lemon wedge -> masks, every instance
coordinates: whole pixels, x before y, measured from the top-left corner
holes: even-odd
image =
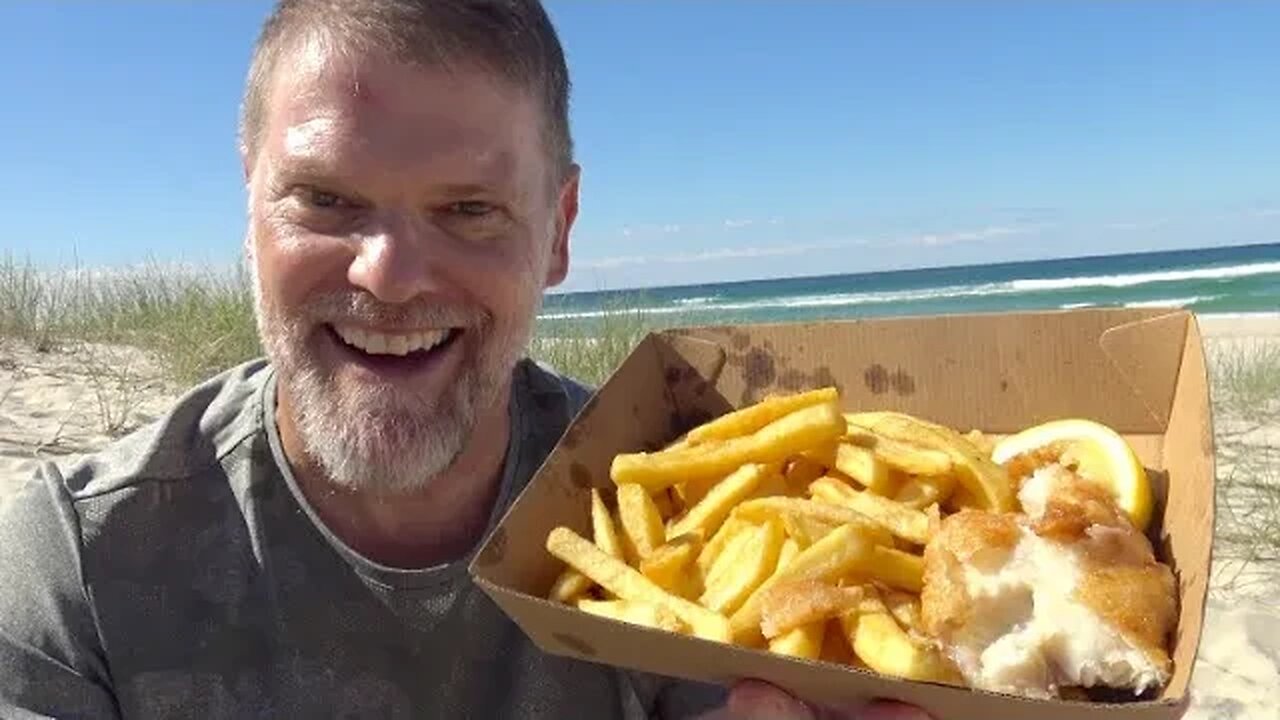
[[[992,453],[992,461],[1002,465],[1017,457],[1031,454],[1046,463],[1056,461],[1071,468],[1082,477],[1105,487],[1113,494],[1119,508],[1125,511],[1138,529],[1145,531],[1152,517],[1153,495],[1145,469],[1133,449],[1123,437],[1109,427],[1093,421],[1080,419],[1063,419],[1034,426],[997,442]]]

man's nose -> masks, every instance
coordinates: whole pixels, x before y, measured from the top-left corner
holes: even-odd
[[[395,221],[384,223],[380,229],[361,238],[357,256],[348,271],[348,281],[386,303],[404,303],[419,295],[439,288],[440,265],[444,262],[445,245],[437,235],[438,231],[424,223],[413,221]]]

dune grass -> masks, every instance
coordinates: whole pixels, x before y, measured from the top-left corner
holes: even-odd
[[[191,384],[260,352],[253,316],[252,298],[247,272],[186,269],[150,264],[118,272],[97,272],[74,268],[56,271],[44,271],[8,256],[0,260],[0,336],[21,340],[42,352],[90,344],[124,344],[151,353],[162,365],[168,378],[179,384]]]
[[[166,379],[178,387],[188,386],[231,366],[262,355],[254,320],[250,279],[244,270],[178,269],[153,263],[119,272],[91,272],[75,268],[57,271],[43,271],[10,255],[0,258],[0,338],[16,339],[42,352],[81,348],[88,344],[133,346],[147,352],[162,366]],[[529,354],[561,372],[592,385],[602,382],[647,332],[661,326],[641,310],[640,298],[623,298],[611,302],[600,316],[583,322],[557,320],[539,321]],[[679,320],[669,317],[662,327]]]
[[[1280,341],[1260,340],[1248,342],[1235,341],[1212,344],[1209,353],[1215,421],[1218,470],[1215,564],[1223,570],[1215,576],[1215,585],[1223,589],[1254,592],[1280,584]]]
[[[602,384],[647,333],[680,324],[679,316],[663,316],[662,321],[641,309],[647,306],[640,295],[618,296],[606,302],[597,317],[573,320],[555,319],[539,320],[530,348],[530,355],[560,372],[592,386]]]

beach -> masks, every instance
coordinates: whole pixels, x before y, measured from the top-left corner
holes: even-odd
[[[1280,586],[1279,534],[1276,525],[1280,509],[1280,407],[1271,391],[1280,387],[1280,313],[1201,316],[1213,380],[1219,465],[1218,525],[1210,602],[1194,682],[1194,702],[1187,718],[1280,718],[1280,612],[1274,599]],[[141,350],[120,346],[77,343],[37,351],[22,341],[0,338],[0,505],[13,488],[26,481],[40,460],[50,460],[62,467],[160,416],[185,388],[167,379],[158,359]]]

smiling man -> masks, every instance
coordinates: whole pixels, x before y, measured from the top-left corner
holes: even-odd
[[[535,471],[588,396],[588,389],[524,357],[541,295],[566,275],[579,184],[568,124],[569,79],[556,33],[536,0],[284,0],[269,17],[256,47],[245,95],[240,139],[250,215],[246,246],[265,358],[238,366],[192,389],[160,421],[65,469],[48,464],[18,489],[0,518],[0,718],[427,718],[686,718],[714,707],[718,717],[807,715],[808,710],[763,686],[749,686],[725,706],[723,691],[541,654],[468,578],[464,567],[486,533]]]

